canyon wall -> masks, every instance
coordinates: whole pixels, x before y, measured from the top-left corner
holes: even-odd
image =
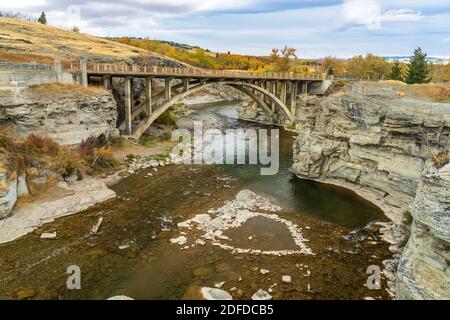
[[[450,299],[450,272],[449,268],[450,258],[450,164],[438,170],[433,170],[424,176],[419,185],[415,199],[411,207],[413,222],[410,239],[404,250],[398,267],[397,296],[400,299]]]
[[[450,104],[426,102],[399,97],[393,89],[389,88],[355,85],[352,89],[326,98],[319,102],[315,97],[304,97],[299,99],[297,111],[297,127],[299,134],[294,147],[294,157],[293,172],[300,177],[338,184],[348,187],[362,194],[383,208],[391,219],[396,220],[401,218],[400,213],[408,207],[414,199],[421,177],[432,166],[432,156],[448,150],[450,146]]]
[[[0,96],[0,123],[15,128],[19,134],[26,135],[30,133],[34,133],[50,137],[59,143],[65,145],[79,144],[82,140],[92,136],[98,137],[103,134],[107,136],[117,134],[116,124],[117,120],[117,105],[112,94],[104,90],[92,88],[82,88],[78,86],[63,86],[53,85],[28,88],[18,92],[3,92]]]
[[[396,269],[400,257],[397,275],[396,294],[399,299],[450,299],[448,290],[450,278],[448,269],[449,261],[450,201],[449,164],[436,172],[436,159],[438,155],[445,164],[450,145],[450,104],[436,103],[403,97],[388,86],[356,84],[351,88],[323,99],[305,96],[299,98],[297,109],[297,128],[299,135],[294,144],[294,163],[291,170],[299,177],[338,185],[351,189],[380,206],[394,222],[394,227],[402,225],[402,230],[410,230],[409,240],[405,248],[397,240],[391,243],[396,252],[394,259],[385,261]],[[411,212],[412,226],[405,229],[405,219]]]

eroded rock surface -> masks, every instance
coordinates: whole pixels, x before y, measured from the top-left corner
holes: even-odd
[[[68,193],[66,196],[48,200],[30,203],[14,210],[12,215],[0,221],[0,244],[12,241],[22,236],[31,232],[37,228],[58,218],[74,214],[84,210],[96,204],[113,198],[116,196],[115,192],[107,188],[103,182],[93,179],[84,179],[68,186]]]
[[[411,207],[411,213],[414,219],[410,238],[401,258],[398,271],[397,294],[399,299],[450,299],[450,271],[448,267],[450,262],[450,163],[436,172],[426,175],[421,182],[415,199]]]
[[[449,104],[404,99],[399,97],[393,89],[380,88],[364,94],[357,87],[353,90],[349,90],[343,94],[331,96],[323,100],[318,105],[316,98],[299,99],[297,114],[297,127],[299,135],[294,147],[294,159],[293,172],[302,178],[312,179],[340,184],[362,193],[366,197],[380,205],[393,220],[401,218],[400,213],[413,201],[421,176],[431,165],[432,156],[448,150],[450,131],[450,108]]]
[[[396,284],[396,296],[401,299],[449,299],[450,282],[449,266],[450,214],[450,169],[448,165],[436,172],[432,159],[441,154],[447,154],[450,147],[450,105],[402,98],[392,88],[366,87],[362,84],[356,84],[351,90],[320,100],[313,97],[303,97],[298,101],[297,118],[297,128],[299,135],[294,145],[294,159],[293,172],[300,177],[340,185],[353,190],[380,206],[393,221],[393,227],[386,228],[385,238],[391,243],[390,251],[394,254],[394,259],[385,261],[385,273],[390,283]],[[405,214],[411,211],[413,220],[411,228],[405,225]],[[404,230],[410,230],[411,235],[405,249],[400,240],[406,236]],[[400,262],[397,270],[398,258]]]
[[[36,92],[31,89],[24,90],[17,98],[12,94],[8,96],[2,96],[0,100],[0,122],[16,128],[18,132],[23,134],[34,133],[47,136],[64,145],[74,145],[91,136],[95,136],[117,134],[116,124],[117,120],[117,105],[112,94],[101,90],[81,93],[75,89],[72,93],[71,88],[62,88],[60,92],[55,92],[50,87],[46,93]]]

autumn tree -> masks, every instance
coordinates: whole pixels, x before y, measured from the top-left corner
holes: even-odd
[[[333,75],[337,77],[345,77],[346,75],[346,63],[344,60],[335,58],[335,57],[328,56],[323,59],[321,66],[321,72],[325,73],[328,75]]]
[[[296,53],[296,49],[286,46],[281,50],[277,49],[272,49],[271,57],[270,58],[276,72],[287,72],[290,70],[290,66],[291,62],[293,59],[297,59]]]
[[[405,82],[409,84],[414,84],[427,83],[431,81],[431,74],[432,70],[431,67],[427,61],[427,54],[423,52],[420,47],[414,51],[414,55],[410,59],[408,65],[408,69],[406,77]]]
[[[450,82],[450,63],[446,63],[448,64],[437,64],[433,65],[433,72],[432,81],[435,82]]]
[[[348,64],[349,72],[349,76],[361,79],[374,80],[381,80],[385,78],[387,73],[389,69],[389,65],[385,58],[381,57],[371,54],[367,54],[365,57],[361,55],[353,57]]]

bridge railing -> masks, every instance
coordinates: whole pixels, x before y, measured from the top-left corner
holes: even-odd
[[[192,67],[176,68],[154,66],[98,63],[89,62],[87,65],[87,72],[96,73],[104,73],[138,75],[151,75],[195,77],[232,78],[259,79],[274,79],[297,80],[316,80],[331,79],[331,77],[320,74],[306,75],[302,74],[290,73],[255,72],[235,70],[210,70]],[[69,71],[76,72],[82,70],[79,62],[63,62],[63,68]]]
[[[0,62],[0,70],[8,70],[39,71],[52,70],[53,66],[52,65],[42,64],[35,64],[29,63],[31,64],[22,63],[2,62]]]

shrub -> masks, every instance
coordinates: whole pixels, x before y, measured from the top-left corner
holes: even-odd
[[[97,148],[105,147],[110,143],[103,134],[98,137],[95,137],[91,136],[81,142],[79,149],[79,154],[80,152],[81,157],[86,158],[92,157],[94,154],[94,149]]]
[[[450,162],[450,150],[448,153],[442,152],[437,155],[438,156],[433,157],[433,161],[436,167],[440,168],[446,165]]]
[[[410,211],[408,210],[404,210],[402,214],[402,223],[408,226],[411,226],[413,221],[413,217]]]
[[[85,158],[92,157],[94,153],[94,148],[95,138],[91,136],[81,142],[79,149],[79,153],[81,157]]]
[[[32,133],[32,134],[28,135],[25,142],[25,145],[32,151],[43,154],[56,155],[60,152],[60,146],[52,139],[47,137],[43,137]]]
[[[139,144],[148,147],[153,147],[155,146],[157,142],[155,137],[147,136],[142,136],[139,140]]]
[[[169,111],[165,111],[159,118],[155,120],[155,123],[159,124],[172,126],[176,126],[176,121],[177,117],[176,116],[173,112]]]
[[[64,177],[73,176],[71,175],[77,174],[80,179],[81,167],[81,166],[79,162],[74,155],[70,154],[66,155],[56,158],[54,164],[53,162],[52,168],[56,173],[60,174]]]
[[[94,168],[98,167],[96,168],[112,169],[117,168],[120,164],[120,163],[113,155],[111,149],[110,149],[106,147],[102,147],[100,148],[96,148],[94,149],[93,160],[91,166]]]
[[[115,148],[123,148],[125,145],[126,139],[122,137],[110,137],[109,140],[110,147],[111,146]]]

